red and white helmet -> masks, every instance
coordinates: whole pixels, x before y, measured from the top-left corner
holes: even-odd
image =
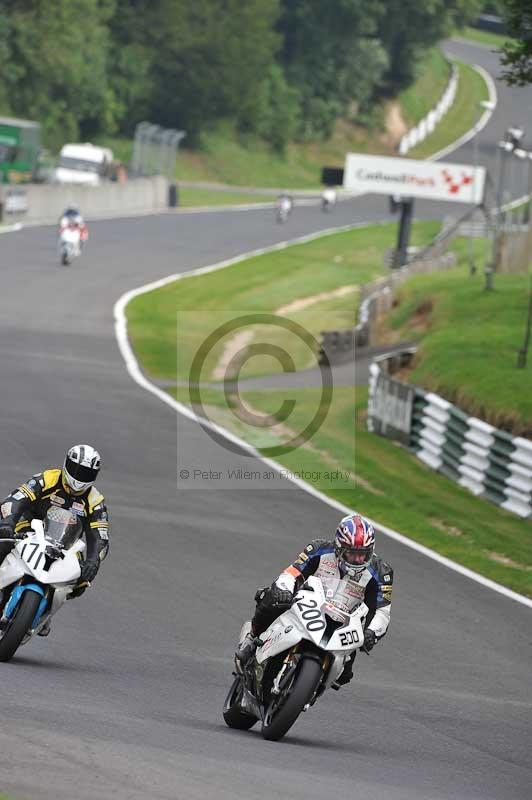
[[[374,553],[375,539],[375,532],[372,524],[367,519],[357,514],[344,517],[340,522],[336,530],[335,539],[335,554],[341,571],[352,576],[360,572],[368,566]]]
[[[101,462],[100,455],[96,449],[89,445],[79,444],[70,448],[66,456],[63,468],[63,476],[66,489],[77,495],[82,494],[88,490],[94,483],[100,470]]]

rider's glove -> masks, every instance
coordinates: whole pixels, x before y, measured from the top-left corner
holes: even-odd
[[[279,588],[276,584],[273,584],[270,591],[271,603],[269,603],[273,606],[283,606],[287,607],[292,605],[293,600],[293,593],[287,590]]]
[[[85,561],[81,565],[81,573],[79,583],[86,582],[91,583],[94,579],[98,571],[99,567],[99,561],[90,559]]]
[[[362,649],[367,653],[371,651],[377,642],[377,638],[375,632],[368,628],[364,632],[364,644]]]

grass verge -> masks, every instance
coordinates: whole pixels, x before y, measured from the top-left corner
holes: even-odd
[[[244,204],[275,202],[275,197],[264,195],[254,194],[198,188],[179,187],[179,207],[213,206],[238,205]]]
[[[502,47],[505,42],[510,40],[508,36],[470,27],[467,27],[462,30],[456,32],[456,37],[484,45],[494,49]]]
[[[420,342],[415,368],[408,374],[408,380],[442,395],[469,413],[516,434],[532,437],[532,364],[525,369],[516,368],[517,353],[524,339],[530,288],[530,276],[526,274],[496,274],[494,278],[495,291],[485,292],[485,276],[480,272],[471,277],[466,262],[467,244],[466,240],[458,240],[453,246],[460,258],[458,267],[448,272],[411,278],[396,294],[397,306],[381,331],[394,339],[413,338]],[[477,244],[478,251],[484,246],[480,240]]]
[[[417,146],[408,152],[408,156],[417,159],[428,157],[438,152],[464,135],[474,124],[480,116],[479,102],[489,99],[488,90],[485,81],[477,71],[468,65],[461,62],[455,61],[458,70],[459,78],[456,100],[432,134]]]
[[[449,63],[439,48],[435,47],[430,50],[419,68],[419,75],[414,84],[399,95],[398,100],[402,116],[409,127],[413,127],[427,115],[436,104],[443,94],[450,79],[450,68]]]
[[[330,236],[247,260],[213,273],[180,281],[135,298],[128,306],[129,330],[133,345],[147,372],[157,379],[171,381],[187,378],[193,357],[201,343],[214,329],[240,313],[276,313],[294,301],[312,298],[312,302],[298,309],[282,311],[282,315],[294,321],[317,337],[322,329],[346,328],[353,324],[358,295],[356,288],[387,272],[383,262],[386,249],[395,244],[396,224],[370,226]],[[315,365],[315,353],[295,337],[287,340],[284,329],[276,329],[274,336],[267,339],[275,345],[282,345],[290,352],[298,369]],[[279,365],[265,356],[251,360],[243,376],[266,374],[279,370]],[[413,225],[413,244],[427,244],[439,229],[439,223],[426,222]],[[202,380],[211,380],[216,366],[223,357],[226,338],[213,348],[206,360]],[[251,332],[255,339],[265,330],[253,325]],[[344,295],[330,295],[344,289]],[[253,338],[245,343],[253,344]]]
[[[308,442],[278,459],[288,470],[307,473],[303,476],[315,486],[349,506],[361,508],[371,516],[465,566],[528,596],[532,596],[532,530],[525,522],[470,493],[425,466],[404,449],[383,438],[367,433],[365,426],[367,391],[335,386],[330,411],[319,429]],[[204,321],[185,346],[185,358],[176,357],[176,310],[192,311],[191,322],[198,316],[195,308],[209,311],[211,330],[213,311],[225,313],[237,303],[245,310],[274,309],[279,304],[328,288],[342,286],[354,279],[363,283],[383,271],[381,257],[394,226],[374,226],[322,239],[235,265],[219,272],[185,280],[135,299],[127,308],[132,341],[144,367],[172,381],[185,376],[191,348],[197,345],[198,332],[205,336]],[[486,299],[479,278],[470,279],[464,262],[465,244],[460,239],[455,246],[462,262],[457,270],[412,280],[413,286],[424,279],[441,288],[445,337],[455,330],[459,338],[447,360],[450,367],[459,366],[464,381],[471,369],[459,365],[468,358],[468,335],[474,335],[483,344],[486,353],[493,348],[488,338],[477,334],[475,329],[501,312],[500,330],[492,335],[493,342],[509,323],[512,301],[498,284],[505,276],[496,276],[496,291]],[[287,434],[303,429],[319,405],[318,389],[290,389],[289,397],[295,402],[290,416],[273,427],[258,427],[236,418],[232,400],[213,387],[200,392],[210,417],[261,450],[286,441]],[[250,392],[242,390],[239,397],[253,410],[275,415],[288,394],[277,391]],[[400,329],[423,340],[426,331],[409,327],[406,301],[398,307],[396,333]],[[457,330],[447,314],[455,296],[465,328]],[[416,228],[418,239],[432,236],[438,226],[425,223]],[[182,402],[190,402],[188,388],[174,388],[170,393]],[[490,303],[498,295],[497,308],[476,314],[476,303]],[[483,374],[494,372],[498,368],[477,355]],[[501,379],[495,381],[499,391]]]
[[[532,530],[525,522],[487,502],[478,499],[459,486],[427,468],[409,452],[384,438],[368,433],[366,429],[367,389],[357,389],[355,398],[353,388],[335,387],[330,411],[322,425],[308,443],[276,459],[288,470],[299,473],[312,485],[350,507],[358,509],[439,553],[520,593],[532,597]],[[282,426],[282,433],[278,435],[276,427],[265,430],[241,423],[226,404],[223,393],[211,390],[202,396],[210,418],[248,441],[259,449],[281,443],[286,432],[286,422]],[[287,425],[294,431],[302,430],[314,413],[319,403],[320,389],[290,390],[289,396],[296,403]],[[241,401],[256,411],[275,414],[288,393],[276,391],[247,392],[240,393]],[[180,388],[172,394],[184,403],[188,401],[188,392]]]

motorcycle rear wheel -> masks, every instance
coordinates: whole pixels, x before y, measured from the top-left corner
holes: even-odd
[[[274,697],[267,710],[262,726],[262,734],[265,739],[272,741],[279,741],[294,724],[306,704],[310,702],[317,688],[322,676],[322,667],[316,660],[308,658],[303,658],[297,670],[295,678],[286,698],[280,697]]]
[[[255,716],[245,713],[241,709],[240,703],[242,696],[242,680],[238,675],[233,682],[225,701],[223,711],[224,720],[229,727],[241,730],[248,730],[258,721]]]
[[[6,662],[10,660],[20,645],[25,636],[30,629],[42,598],[38,593],[28,589],[24,593],[21,599],[13,617],[8,627],[0,638],[0,662]]]

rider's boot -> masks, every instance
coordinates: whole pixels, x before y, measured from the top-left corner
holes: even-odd
[[[252,624],[250,619],[243,624],[239,637],[238,646],[234,656],[236,661],[242,668],[252,658],[256,650],[258,642],[252,630]]]
[[[42,628],[39,630],[38,635],[42,637],[46,637],[50,634],[51,630],[51,618],[49,618],[44,624]]]
[[[338,677],[336,681],[332,685],[332,689],[339,690],[341,686],[345,685],[351,681],[353,677],[353,665],[356,652],[352,657],[348,659],[341,674]]]

